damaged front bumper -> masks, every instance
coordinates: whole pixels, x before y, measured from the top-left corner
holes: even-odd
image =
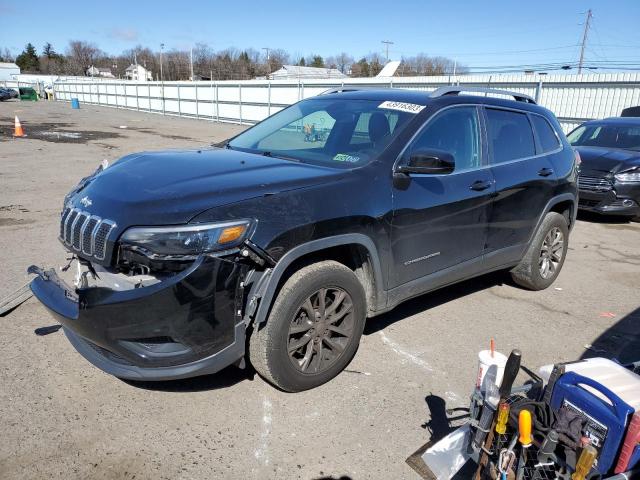
[[[250,267],[234,260],[211,256],[201,256],[185,270],[145,286],[142,282],[130,288],[122,288],[117,282],[107,286],[98,284],[80,288],[71,288],[52,270],[44,271],[37,267],[30,267],[29,271],[37,275],[30,285],[34,294],[62,325],[66,336],[79,353],[101,370],[121,378],[139,380],[168,380],[214,373],[242,358],[245,351],[245,325],[242,319],[243,279]]]

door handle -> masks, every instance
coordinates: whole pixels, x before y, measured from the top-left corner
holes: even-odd
[[[492,183],[491,181],[476,180],[470,187],[471,190],[477,191],[481,191],[485,190],[490,187],[491,187]]]
[[[545,167],[538,171],[538,175],[544,177],[545,177],[549,176],[553,174],[553,169]]]

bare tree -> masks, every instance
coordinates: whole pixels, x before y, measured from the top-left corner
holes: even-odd
[[[97,58],[107,56],[95,44],[83,41],[75,40],[69,42],[66,55],[67,59],[66,66],[66,73],[73,75],[85,75],[88,68],[93,65]]]
[[[281,49],[272,49],[269,53],[269,61],[268,63],[269,69],[268,73],[271,73],[279,69],[284,65],[290,63],[290,56],[285,50]]]
[[[421,52],[415,56],[402,59],[398,74],[402,76],[422,76],[445,75],[454,73],[454,65],[456,73],[464,74],[468,72],[468,68],[464,65],[458,64],[455,61],[448,58],[439,56],[431,57]]]
[[[164,63],[163,67],[165,80],[188,80],[190,76],[190,61],[189,52],[176,50],[175,49],[164,53]]]
[[[0,61],[5,62],[14,62],[15,60],[15,56],[11,53],[9,49],[5,47],[4,49],[0,49]]]
[[[108,57],[100,60],[103,64],[99,65],[106,68],[111,68],[114,75],[119,76],[124,75],[126,68],[130,65],[136,63],[142,66],[151,72],[154,78],[159,78],[159,64],[158,55],[150,49],[141,45],[138,45],[131,49],[123,51],[121,55],[117,57]]]
[[[349,70],[354,61],[353,57],[345,52],[342,52],[335,57],[335,63],[337,67],[341,73],[346,74]]]

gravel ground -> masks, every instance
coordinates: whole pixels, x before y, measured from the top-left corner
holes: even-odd
[[[640,333],[640,257],[638,253],[640,224],[604,221],[591,217],[581,219],[574,229],[564,269],[554,286],[543,292],[524,292],[508,283],[503,275],[490,275],[423,296],[369,322],[359,350],[349,369],[327,385],[301,394],[283,394],[249,372],[231,367],[216,375],[181,381],[152,384],[124,382],[98,371],[76,353],[61,332],[38,337],[33,330],[55,323],[33,298],[0,320],[0,478],[129,479],[264,478],[419,478],[404,460],[433,436],[446,431],[447,423],[435,409],[464,406],[475,374],[476,354],[493,335],[501,352],[521,347],[525,364],[532,366],[577,358],[587,353],[585,346],[596,343],[610,350],[623,350],[622,341]],[[50,266],[63,264],[65,255],[56,238],[62,198],[78,179],[94,170],[103,159],[112,160],[132,151],[200,146],[229,137],[243,127],[82,105],[78,111],[63,103],[0,102],[0,298],[27,282],[26,267],[33,263]],[[29,137],[12,140],[13,116],[18,114]]]

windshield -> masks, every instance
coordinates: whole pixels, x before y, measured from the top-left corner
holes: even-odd
[[[320,165],[348,168],[364,165],[379,155],[391,142],[408,122],[422,107],[417,105],[367,100],[351,100],[316,97],[293,105],[281,111],[236,137],[228,144],[229,148]]]
[[[593,125],[584,125],[579,127],[568,135],[569,142],[574,146],[588,146],[614,148],[640,151],[640,126],[626,125],[618,125],[597,124]]]

